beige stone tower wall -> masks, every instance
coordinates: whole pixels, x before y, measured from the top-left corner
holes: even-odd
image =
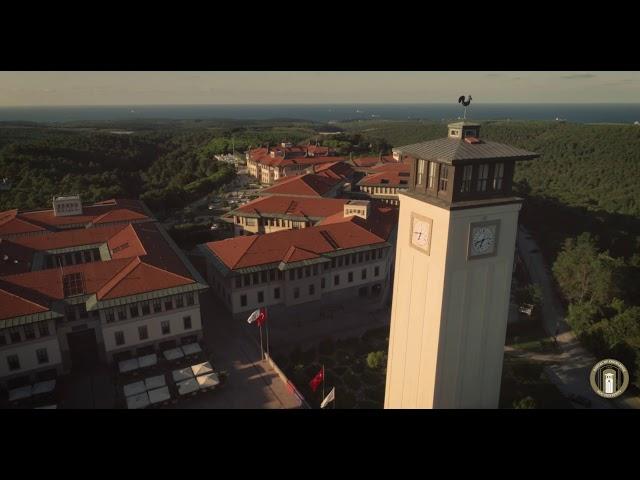
[[[515,204],[450,211],[401,194],[391,326],[388,357],[385,408],[497,408],[498,404],[518,215],[520,204]],[[501,220],[496,256],[467,261],[467,252],[470,222]],[[433,219],[430,256],[410,246],[411,216],[413,212]]]

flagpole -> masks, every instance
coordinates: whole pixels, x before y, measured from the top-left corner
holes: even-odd
[[[259,325],[260,337],[261,355],[261,361],[264,360],[263,340],[262,333],[262,327],[263,326]]]
[[[325,391],[324,386],[325,386],[324,375],[324,364],[322,364],[322,399],[324,400],[325,395]]]
[[[267,355],[270,356],[269,337],[269,320],[267,317],[267,311],[265,306],[265,310],[266,338],[266,343]]]

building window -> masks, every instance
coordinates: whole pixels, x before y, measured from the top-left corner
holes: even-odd
[[[365,254],[365,260],[367,263],[370,259],[370,253],[368,250]]]
[[[138,327],[139,339],[140,340],[146,340],[148,337],[148,327],[145,325]]]
[[[463,176],[461,186],[461,192],[470,192],[471,190],[471,186],[473,166],[471,165],[467,165],[463,167]]]
[[[187,305],[191,306],[194,305],[195,301],[195,298],[194,293],[187,293],[186,295]]]
[[[374,271],[374,276],[377,277],[379,276],[379,266],[375,266]]]
[[[35,330],[32,324],[26,324],[25,326],[24,324],[25,340],[36,339]]]
[[[417,171],[417,177],[416,184],[418,185],[422,185],[423,183],[424,176],[425,166],[426,161],[421,159],[418,160]]]
[[[7,358],[8,366],[10,371],[20,370],[20,364],[19,359],[17,355],[8,355]]]
[[[487,187],[488,178],[489,170],[489,164],[479,164],[478,167],[477,190],[478,191],[482,192],[486,191]]]
[[[264,293],[263,291],[259,291],[258,293],[257,291],[257,299],[258,303],[263,303],[264,301]]]
[[[135,304],[130,306],[130,312],[131,318],[135,318],[139,316],[139,309],[137,304]]]
[[[161,302],[159,299],[153,301],[153,309],[154,313],[158,313],[162,311]]]
[[[161,324],[161,331],[163,335],[171,334],[170,333],[170,322],[168,321],[162,321]]]
[[[335,275],[334,278],[334,285],[337,286],[340,284],[340,277],[339,275]]]
[[[173,309],[173,299],[171,298],[167,299],[164,301],[165,311],[169,311]]]
[[[350,256],[348,255],[346,256],[345,257],[345,266],[349,266],[350,264]]]
[[[182,295],[180,295],[175,298],[176,302],[176,308],[183,308],[184,306],[184,299]]]
[[[240,296],[240,303],[242,307],[246,306],[247,304],[247,295],[245,294]]]
[[[336,266],[336,258],[332,258],[331,263],[331,268],[335,268]]]
[[[276,271],[274,270],[270,270],[269,275],[270,277],[270,281],[275,281],[276,277]]]
[[[278,287],[277,286],[274,290],[274,297],[275,299],[279,299],[280,297],[280,288]]]
[[[115,332],[115,342],[117,346],[123,345],[125,342],[124,332],[122,331],[119,331]]]
[[[10,332],[10,337],[11,343],[18,343],[22,340],[20,332],[16,330],[17,331],[14,331]]]
[[[252,276],[252,281],[253,285],[255,285],[259,283],[259,275],[258,273],[254,273]]]
[[[298,279],[302,279],[303,273],[302,268],[298,268],[297,271],[297,277]]]
[[[126,320],[127,318],[126,309],[123,307],[119,307],[118,310],[118,319],[121,320]]]
[[[308,289],[309,295],[314,295],[315,293],[315,286],[314,284],[310,284]]]
[[[313,266],[313,274],[314,276],[318,275],[318,265],[316,264],[314,265]]]
[[[343,265],[343,257],[341,256],[342,257],[338,257],[338,267],[342,267]]]
[[[294,299],[298,299],[300,295],[300,292],[299,287],[295,287],[294,290]]]
[[[48,324],[43,322],[44,323],[40,323],[38,327],[39,331],[39,336],[42,337],[49,336],[49,328]]]
[[[295,271],[293,270],[291,270],[289,276],[289,280],[294,280],[295,278]]]
[[[322,279],[321,277],[321,289],[325,289],[326,284],[324,276]]]
[[[363,261],[364,256],[362,252],[361,251],[358,255],[358,263],[362,263]]]
[[[43,349],[37,349],[36,351],[36,355],[38,363],[39,364],[49,363],[48,353],[46,348],[41,348]]]
[[[190,330],[192,327],[192,323],[191,318],[190,316],[187,316],[183,317],[184,330]]]
[[[243,281],[245,287],[250,285],[250,277],[248,274],[244,276]]]
[[[310,267],[306,267],[305,270],[305,277],[309,277],[311,275],[311,271]]]
[[[440,169],[440,174],[439,191],[445,191],[447,190],[448,182],[448,173],[449,169],[446,165],[442,165]]]
[[[437,172],[437,163],[435,162],[429,162],[428,182],[427,186],[431,189],[435,189],[435,184]]]
[[[354,282],[353,281],[353,272],[348,272],[348,283]]]
[[[149,315],[150,313],[150,307],[149,302],[143,302],[141,305],[142,315]]]
[[[2,346],[6,345],[6,338],[4,334],[5,333],[0,333],[0,346]]]
[[[492,186],[493,190],[499,191],[502,190],[503,179],[504,173],[504,163],[496,163],[494,167],[493,184]]]
[[[361,272],[361,278],[362,280],[366,280],[367,276],[367,270],[365,269],[364,268]]]

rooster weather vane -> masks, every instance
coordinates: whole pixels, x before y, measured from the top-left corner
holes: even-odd
[[[468,96],[468,100],[465,100],[465,96],[464,95],[459,97],[458,102],[464,106],[464,115],[463,119],[466,120],[467,107],[470,105],[472,99],[471,95]]]

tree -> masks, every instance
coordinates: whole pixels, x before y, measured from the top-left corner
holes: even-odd
[[[599,309],[594,305],[590,303],[584,303],[582,304],[570,304],[568,310],[567,321],[574,331],[579,335],[588,330],[593,325],[598,322],[601,318]]]
[[[589,233],[584,232],[575,239],[567,239],[553,266],[553,273],[563,294],[568,301],[576,303],[592,302],[599,306],[610,304],[613,298],[620,295],[620,280],[624,264],[623,260],[610,257],[607,252],[598,253],[596,241]]]

